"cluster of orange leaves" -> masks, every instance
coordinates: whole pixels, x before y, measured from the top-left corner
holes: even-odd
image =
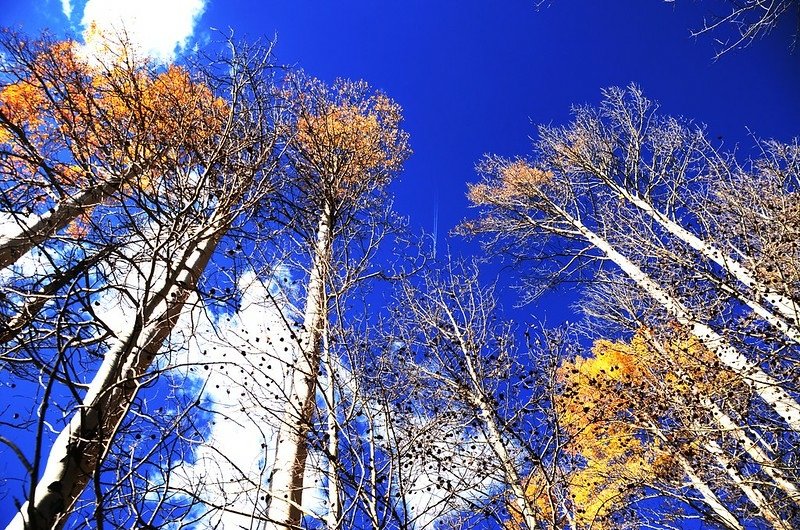
[[[95,58],[87,58],[78,44],[72,41],[62,41],[41,46],[35,56],[20,61],[18,79],[0,89],[0,111],[4,123],[0,127],[0,140],[13,152],[25,153],[26,144],[34,147],[45,159],[56,158],[69,151],[72,159],[52,164],[62,178],[58,185],[79,185],[84,182],[80,175],[103,179],[103,173],[119,173],[134,165],[155,175],[176,164],[188,161],[192,151],[202,148],[220,134],[227,115],[227,105],[204,84],[193,79],[186,69],[175,65],[160,71],[144,61],[131,63],[125,54],[116,55],[108,65]],[[18,172],[29,177],[37,174],[38,167],[20,162]]]
[[[337,194],[344,194],[351,190],[386,184],[392,172],[398,171],[409,152],[406,133],[399,127],[402,117],[400,105],[381,93],[362,98],[360,93],[364,88],[361,83],[339,84],[329,93],[312,82],[306,88],[306,92],[295,98],[295,104],[299,107],[294,139],[294,145],[304,162],[316,173],[335,187]]]
[[[14,175],[38,196],[60,196],[112,178],[119,179],[121,188],[150,190],[162,179],[181,167],[188,169],[201,164],[205,154],[210,152],[225,126],[229,109],[225,100],[214,95],[211,89],[180,66],[157,68],[144,59],[134,61],[134,53],[125,53],[130,44],[123,42],[101,48],[109,53],[103,57],[89,57],[85,49],[72,40],[48,43],[20,43],[16,60],[17,78],[0,89],[0,142],[11,155],[6,158],[6,175]],[[89,211],[67,228],[69,234],[86,234],[88,223]],[[37,158],[49,165],[51,171],[43,171]]]
[[[483,169],[496,177],[492,181],[470,185],[468,195],[471,202],[476,205],[481,205],[527,198],[535,194],[539,188],[550,182],[553,177],[552,172],[543,170],[532,166],[524,160],[515,160],[511,161],[502,159],[487,161]]]
[[[44,98],[40,89],[27,79],[5,86],[0,92],[0,109],[5,119],[14,124],[31,129],[38,128],[42,123],[42,118],[40,114],[40,110],[44,104]],[[0,143],[4,143],[12,139],[12,133],[6,125],[0,128]]]

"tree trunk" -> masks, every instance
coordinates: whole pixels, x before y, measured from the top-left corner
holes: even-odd
[[[559,214],[568,222],[591,244],[613,262],[650,297],[666,309],[668,313],[689,330],[707,349],[715,354],[721,363],[738,375],[769,405],[774,409],[795,432],[800,432],[800,404],[774,379],[766,373],[757,365],[751,362],[742,355],[721,336],[707,325],[695,319],[684,305],[664,290],[635,264],[616,250],[608,241],[599,236],[570,214],[559,208]]]
[[[506,481],[512,490],[514,505],[521,515],[528,530],[534,530],[538,528],[535,509],[527,495],[520,476],[516,468],[517,463],[512,459],[507,449],[500,430],[493,415],[493,411],[486,405],[487,400],[477,396],[471,396],[472,405],[478,407],[478,419],[486,430],[487,438],[494,453],[500,461]]]
[[[800,491],[783,473],[777,463],[772,460],[756,441],[750,438],[745,429],[740,426],[707,396],[694,390],[692,385],[692,394],[699,400],[701,405],[711,416],[724,433],[733,437],[742,447],[755,463],[761,467],[762,471],[774,481],[775,485],[785,493],[788,499],[800,507]],[[648,333],[649,341],[661,354],[665,360],[671,360],[666,351],[654,337]],[[692,378],[673,362],[675,372],[682,379],[692,382]]]
[[[508,486],[511,488],[514,497],[513,502],[523,519],[528,530],[534,530],[538,527],[535,509],[527,495],[520,476],[517,470],[517,464],[510,455],[498,424],[494,415],[494,411],[489,404],[491,400],[485,394],[483,390],[483,381],[479,376],[470,357],[470,351],[462,334],[458,322],[445,303],[441,305],[447,314],[454,333],[456,334],[465,364],[471,387],[466,390],[469,403],[478,412],[478,419],[483,427],[492,450],[499,460]]]
[[[326,318],[325,286],[331,255],[333,222],[332,205],[326,201],[325,207],[320,216],[307,292],[302,335],[297,360],[294,365],[288,399],[278,434],[275,461],[270,481],[271,499],[267,514],[273,528],[282,529],[299,527],[302,515],[303,482],[308,451],[306,437],[312,420],[320,359],[320,342]]]
[[[758,302],[749,298],[741,291],[731,289],[733,295],[749,306],[761,317],[778,329],[794,342],[800,343],[800,329],[796,325],[800,320],[800,306],[794,301],[770,289],[753,274],[748,268],[724,253],[714,245],[702,240],[640,197],[619,185],[601,171],[594,169],[595,174],[620,197],[627,200],[646,214],[668,232],[720,267],[744,286],[751,289],[776,309],[780,316],[774,315]]]
[[[772,479],[777,487],[782,490],[793,503],[800,508],[800,492],[795,484],[788,480],[779,467],[763,450],[757,443],[748,436],[744,429],[739,426],[714,403],[703,397],[703,405],[708,408],[714,418],[722,429],[736,439],[745,451],[761,469],[764,473]]]
[[[338,530],[341,526],[341,503],[339,489],[338,462],[339,454],[339,427],[337,415],[336,388],[336,371],[329,347],[328,326],[325,325],[322,342],[323,362],[327,369],[328,380],[324,390],[327,410],[328,459],[327,474],[327,512],[325,516],[325,522],[327,530]]]
[[[788,525],[773,508],[761,492],[752,487],[739,472],[720,446],[715,442],[710,440],[703,443],[707,451],[716,458],[720,466],[724,469],[731,479],[734,484],[742,491],[754,506],[758,509],[759,513],[770,525],[775,530],[792,530]]]
[[[135,327],[127,337],[106,353],[103,361],[91,384],[80,408],[54,442],[43,474],[36,487],[31,502],[26,502],[6,530],[58,530],[65,524],[71,508],[98,469],[139,388],[138,379],[143,376],[174,327],[210,258],[222,234],[222,230],[216,230],[203,239],[197,238],[196,243],[186,250],[175,280],[163,286],[148,306],[153,310],[145,312],[141,325]]]
[[[9,233],[0,235],[0,270],[14,263],[22,256],[36,246],[42,243],[90,208],[98,204],[117,190],[123,181],[121,177],[114,177],[94,186],[82,190],[75,196],[66,199],[44,214],[36,217],[31,221],[17,224]]]
[[[716,494],[696,472],[690,461],[678,450],[674,448],[672,443],[664,434],[655,422],[648,419],[644,421],[655,436],[661,440],[665,445],[671,449],[671,453],[677,460],[683,472],[689,480],[692,488],[698,492],[702,497],[703,502],[710,508],[712,512],[726,528],[733,530],[744,530],[743,525],[739,521],[725,506]]]

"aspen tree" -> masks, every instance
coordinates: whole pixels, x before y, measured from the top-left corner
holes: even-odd
[[[779,293],[751,270],[721,250],[721,244],[706,243],[678,223],[677,211],[691,220],[690,202],[681,203],[681,191],[690,194],[698,179],[695,171],[709,156],[701,130],[690,131],[675,120],[651,115],[649,104],[635,88],[629,92],[609,90],[601,111],[578,109],[574,124],[563,128],[543,127],[537,147],[537,163],[488,156],[481,168],[487,179],[470,187],[469,197],[475,205],[483,208],[483,217],[462,226],[466,232],[493,234],[493,241],[515,255],[531,257],[551,250],[553,245],[508,247],[509,242],[531,242],[533,237],[563,245],[558,253],[568,275],[571,263],[591,261],[614,264],[650,303],[687,328],[718,356],[719,362],[739,373],[792,430],[800,433],[800,405],[779,374],[770,374],[749,355],[750,343],[731,343],[725,321],[717,320],[715,307],[704,307],[691,297],[689,277],[663,278],[666,272],[683,267],[698,267],[707,272],[700,280],[743,303],[768,323],[783,332],[795,348],[794,303],[787,293]],[[694,253],[694,261],[670,261],[675,253],[666,253],[663,264],[647,252],[660,250],[675,239]],[[724,158],[716,155],[714,164],[723,164]],[[570,263],[563,255],[573,256]],[[792,369],[784,363],[781,369]],[[783,351],[778,344],[773,350]]]
[[[492,496],[485,492],[493,481],[502,486],[509,510],[526,528],[536,529],[548,514],[526,494],[526,478],[541,460],[540,452],[544,442],[536,439],[534,410],[538,410],[540,394],[530,391],[525,383],[516,384],[511,380],[524,364],[510,326],[498,319],[496,303],[491,287],[480,286],[475,266],[446,262],[440,269],[423,273],[418,284],[412,280],[404,282],[401,302],[394,313],[398,330],[395,339],[403,350],[396,352],[396,372],[419,397],[410,405],[420,417],[432,413],[443,426],[452,423],[456,426],[452,434],[454,447],[435,439],[427,441],[420,453],[436,455],[436,474],[431,479],[438,483],[457,483],[456,476],[465,482],[457,488],[449,487],[437,490],[437,494],[457,512],[464,509],[467,499],[491,513]],[[445,463],[445,454],[454,453]],[[462,446],[454,445],[463,438]]]
[[[103,358],[93,375],[88,373],[82,386],[72,382],[71,392],[79,389],[66,424],[48,450],[40,437],[30,471],[28,498],[8,528],[30,530],[63,528],[88,484],[95,479],[141,389],[147,382],[180,318],[198,304],[200,279],[229,230],[256,208],[264,207],[275,190],[276,115],[270,113],[274,94],[268,49],[238,49],[232,45],[228,56],[195,71],[172,67],[149,85],[155,92],[136,93],[135,98],[153,99],[152,106],[168,108],[177,122],[166,122],[150,116],[145,133],[156,139],[161,132],[172,142],[158,161],[157,170],[143,186],[144,172],[134,187],[128,181],[114,192],[121,196],[114,205],[95,204],[98,215],[109,212],[102,227],[128,227],[140,237],[121,243],[114,255],[116,262],[98,264],[107,280],[120,279],[108,289],[116,291],[130,311],[120,330],[99,342]],[[71,347],[86,366],[91,366],[91,356],[78,343]],[[61,381],[51,370],[47,390]],[[95,515],[98,529],[105,525],[101,509]],[[48,419],[39,417],[40,426]],[[96,499],[98,509],[104,501]],[[50,405],[44,402],[40,412]]]
[[[330,307],[326,289],[330,284],[335,268],[334,255],[341,241],[375,219],[375,212],[385,209],[383,192],[408,155],[407,136],[400,128],[400,107],[383,94],[371,94],[365,82],[338,81],[329,87],[317,80],[299,74],[288,78],[283,93],[293,120],[286,132],[289,187],[282,198],[283,212],[309,246],[309,267],[302,326],[297,337],[299,354],[293,364],[288,399],[278,434],[275,465],[270,477],[271,499],[267,517],[279,529],[299,526],[303,514],[302,501],[308,452],[307,435],[312,423],[322,353],[321,343]]]
[[[0,94],[0,145],[3,151],[2,169],[4,176],[2,207],[8,218],[0,235],[0,267],[7,267],[30,250],[46,241],[125,187],[155,187],[160,178],[193,149],[209,149],[215,140],[215,127],[226,112],[225,103],[210,93],[208,87],[194,81],[184,68],[175,66],[160,70],[143,58],[137,59],[129,42],[96,37],[107,41],[108,55],[87,58],[73,41],[31,40],[4,30],[0,42],[5,57]]]

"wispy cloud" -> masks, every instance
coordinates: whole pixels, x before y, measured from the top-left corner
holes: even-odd
[[[72,5],[70,0],[61,0],[62,11],[66,18],[70,20],[72,13]]]
[[[84,39],[90,40],[92,35],[98,32],[102,34],[115,36],[123,34],[145,54],[161,62],[168,63],[174,59],[175,55],[188,46],[192,39],[197,21],[204,11],[208,0],[136,0],[88,0],[85,5],[81,22],[84,29]],[[62,9],[65,14],[72,11],[70,0],[62,0]]]

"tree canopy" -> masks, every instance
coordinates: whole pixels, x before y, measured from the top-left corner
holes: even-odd
[[[92,30],[87,43],[2,30],[0,43],[0,387],[9,398],[0,408],[1,496],[12,509],[8,530],[101,528],[402,529],[604,530],[693,528],[790,530],[800,526],[800,144],[758,139],[750,157],[710,137],[704,125],[665,113],[636,85],[601,89],[599,104],[575,106],[567,123],[539,125],[528,155],[485,155],[464,192],[474,212],[455,228],[452,241],[477,240],[480,256],[442,255],[392,211],[392,198],[412,149],[400,103],[363,80],[324,81],[275,61],[272,43],[254,44],[230,39],[169,64],[146,57],[130,39]],[[737,48],[776,23],[773,18],[747,23],[756,6],[775,18],[794,3],[743,3],[726,20],[741,28]],[[538,300],[567,293],[579,322],[551,324]]]

